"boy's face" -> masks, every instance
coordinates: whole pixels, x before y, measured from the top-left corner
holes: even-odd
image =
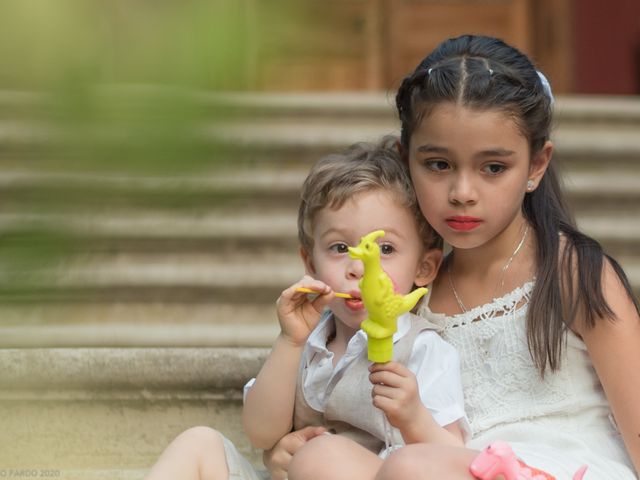
[[[435,276],[442,257],[440,249],[425,252],[412,212],[398,201],[395,194],[382,189],[376,189],[357,194],[338,209],[324,208],[316,214],[312,232],[314,247],[310,254],[303,253],[307,273],[329,285],[334,291],[350,293],[355,299],[334,298],[330,306],[335,316],[352,329],[357,329],[366,317],[358,283],[364,272],[363,261],[350,259],[347,248],[358,244],[363,236],[375,230],[385,230],[385,235],[378,240],[381,252],[381,265],[393,282],[397,293],[407,294],[415,284],[421,286],[430,283]]]

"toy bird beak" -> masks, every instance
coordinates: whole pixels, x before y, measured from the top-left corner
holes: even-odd
[[[361,259],[363,256],[363,252],[361,248],[355,247],[348,247],[349,257],[353,259]]]

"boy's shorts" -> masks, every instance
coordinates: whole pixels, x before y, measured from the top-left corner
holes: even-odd
[[[230,440],[223,436],[223,441],[229,473],[229,480],[269,480],[270,478],[268,471],[255,469],[253,465],[244,457],[240,454],[235,446]]]

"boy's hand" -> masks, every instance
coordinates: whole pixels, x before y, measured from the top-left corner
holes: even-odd
[[[282,333],[282,337],[293,345],[298,346],[303,346],[308,337],[317,324],[324,309],[335,296],[329,285],[305,275],[300,281],[283,291],[276,303],[277,307],[277,313]],[[295,291],[299,287],[306,287],[319,293],[315,298],[310,298],[308,294]]]
[[[372,392],[373,405],[384,412],[390,424],[402,431],[409,427],[413,421],[421,415],[425,409],[420,399],[416,377],[410,370],[400,363],[394,361],[385,363],[374,363],[369,367],[370,374],[369,379],[373,385]]]
[[[271,475],[272,480],[286,480],[289,464],[293,456],[301,446],[313,438],[326,432],[325,427],[313,426],[309,426],[297,431],[292,432],[286,435],[270,450],[263,452],[263,462],[269,471]]]

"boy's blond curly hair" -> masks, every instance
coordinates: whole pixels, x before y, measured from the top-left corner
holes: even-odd
[[[442,239],[426,221],[419,208],[413,187],[407,171],[400,157],[397,137],[386,136],[378,144],[364,143],[354,144],[341,153],[329,155],[321,159],[313,166],[302,187],[298,216],[298,235],[301,247],[310,254],[313,248],[312,230],[316,214],[323,208],[337,209],[356,194],[376,189],[381,189],[395,193],[400,202],[413,212],[425,249],[442,248]]]

